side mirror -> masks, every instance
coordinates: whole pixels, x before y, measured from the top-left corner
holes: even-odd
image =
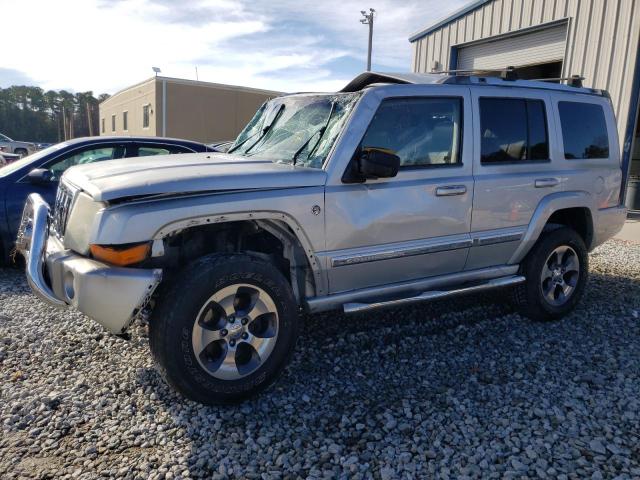
[[[37,168],[32,170],[28,173],[27,178],[30,183],[42,185],[51,183],[54,179],[54,175],[50,170],[41,168]]]
[[[358,173],[364,177],[370,179],[395,177],[399,170],[400,162],[400,158],[396,155],[387,150],[375,148],[366,148],[362,150],[358,163]]]

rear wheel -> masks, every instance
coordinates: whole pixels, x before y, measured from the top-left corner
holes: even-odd
[[[201,258],[184,269],[161,293],[150,323],[150,346],[158,367],[167,382],[187,397],[205,404],[228,403],[240,401],[264,389],[276,379],[288,362],[297,338],[299,326],[296,303],[289,284],[279,271],[270,264],[246,255],[220,255],[216,254]]]
[[[20,158],[22,158],[28,155],[28,151],[26,149],[18,148],[16,149],[15,149],[14,153],[20,156]]]
[[[567,314],[575,308],[583,293],[588,277],[588,256],[586,247],[581,237],[573,230],[567,227],[562,227],[545,233],[527,256],[522,265],[522,271],[526,279],[525,283],[516,288],[515,297],[521,313],[535,320],[550,320],[557,319]]]

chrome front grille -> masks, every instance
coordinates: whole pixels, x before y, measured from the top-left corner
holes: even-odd
[[[60,182],[58,189],[54,208],[51,214],[51,225],[52,229],[59,238],[63,238],[65,234],[68,219],[74,196],[73,191],[67,186]]]

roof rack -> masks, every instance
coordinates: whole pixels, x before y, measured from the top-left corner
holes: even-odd
[[[359,91],[374,85],[405,84],[424,85],[428,84],[473,85],[509,86],[571,92],[575,93],[578,89],[582,93],[608,97],[606,90],[578,87],[580,78],[569,77],[569,84],[563,83],[549,83],[555,79],[541,79],[546,81],[519,80],[510,82],[506,82],[494,75],[478,75],[478,70],[471,71],[457,70],[448,75],[444,72],[439,73],[381,72],[364,72],[356,77],[343,88],[340,92],[352,92]]]
[[[464,76],[465,75],[482,75],[488,73],[500,73],[500,77],[504,80],[514,81],[519,79],[517,72],[514,66],[510,66],[500,69],[461,69],[439,70],[432,70],[432,73],[437,74],[451,74]],[[531,79],[532,81],[555,82],[559,82],[566,81],[568,85],[573,87],[582,88],[585,77],[578,75],[572,75],[568,77],[548,78]]]
[[[544,78],[536,79],[533,81],[554,82],[559,82],[566,81],[568,85],[573,87],[582,88],[583,86],[582,80],[585,80],[585,77],[577,75],[573,75],[568,77],[548,78]]]
[[[437,70],[432,70],[432,73],[439,74],[469,75],[481,75],[489,73],[500,73],[500,77],[504,80],[513,81],[518,80],[518,76],[516,70],[514,66],[507,66],[509,67],[498,69],[463,69]]]

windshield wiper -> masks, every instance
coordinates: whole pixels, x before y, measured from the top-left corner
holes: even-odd
[[[278,108],[278,110],[274,116],[271,122],[263,128],[261,134],[257,140],[248,148],[243,152],[246,154],[254,147],[265,137],[272,127],[277,121],[284,110],[285,106],[283,102]]]
[[[239,144],[233,147],[226,152],[227,153],[232,153],[238,149],[243,145],[249,140],[254,137],[259,133],[257,132],[249,136],[245,139]]]
[[[327,128],[334,111],[336,103],[333,101],[329,113],[324,125],[311,135],[295,153],[292,158],[292,163],[295,167],[297,161],[297,157],[301,154],[315,136],[319,133],[318,139],[314,145],[312,149],[310,149],[307,155],[307,159],[314,152],[317,147]]]

